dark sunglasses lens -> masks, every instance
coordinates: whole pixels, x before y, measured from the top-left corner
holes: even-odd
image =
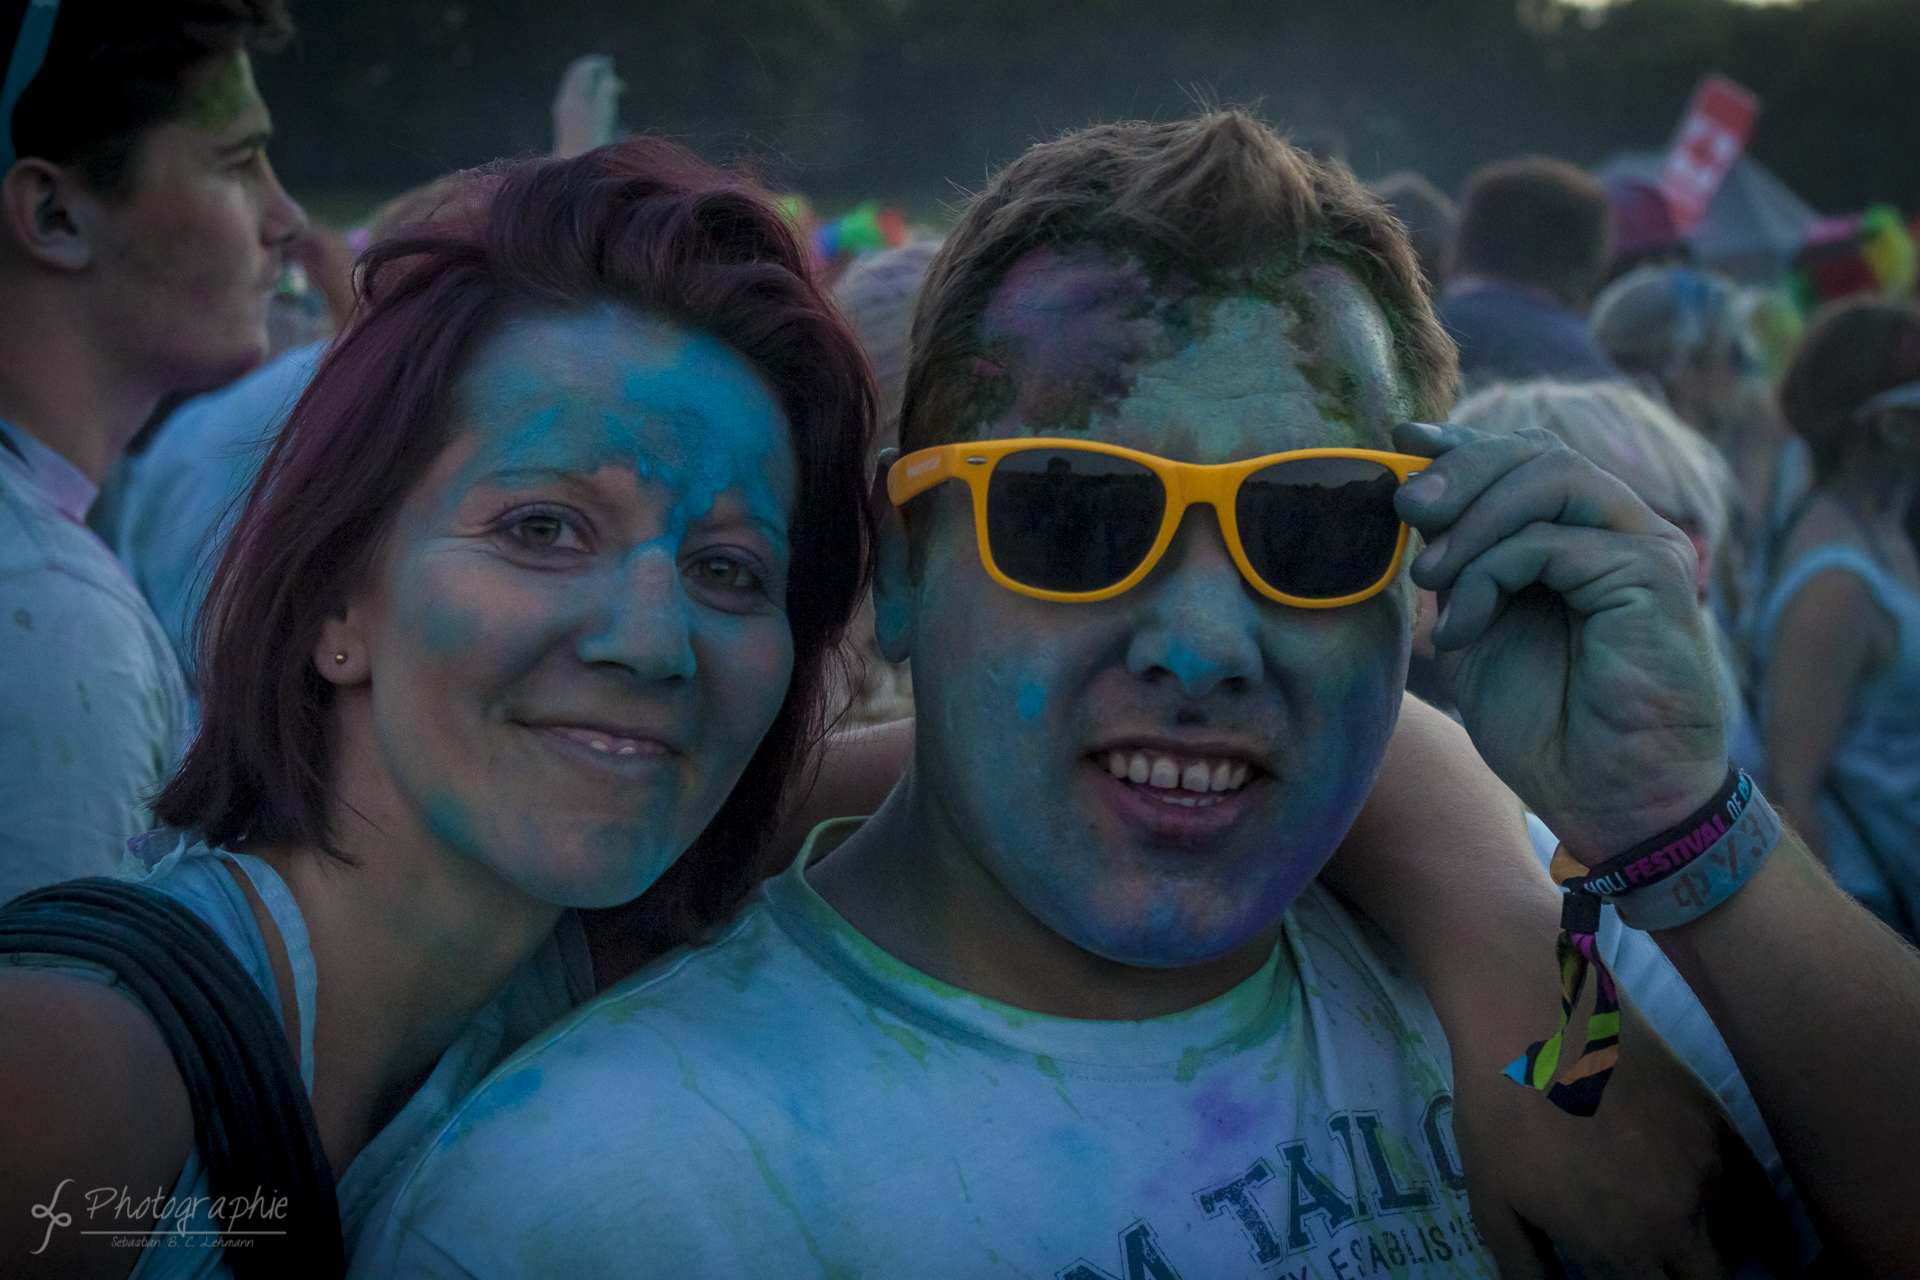
[[[1123,580],[1145,559],[1158,534],[1166,503],[1165,487],[1154,473],[1138,463],[1112,455],[1076,450],[1037,449],[1008,454],[997,463],[988,485],[987,526],[990,551],[999,569],[1012,580],[1039,589],[1073,593],[1099,590]]]
[[[1332,457],[1293,460],[1269,466],[1245,478],[1236,497],[1236,518],[1243,546],[1254,570],[1270,585],[1283,593],[1310,599],[1338,598],[1366,589],[1382,578],[1392,561],[1401,525],[1392,505],[1399,480],[1385,465],[1364,459]]]

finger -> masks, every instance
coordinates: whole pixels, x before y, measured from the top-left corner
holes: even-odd
[[[1693,1221],[1674,1239],[1668,1241],[1664,1249],[1663,1274],[1676,1280],[1729,1280],[1742,1269],[1749,1253],[1746,1234],[1742,1232],[1715,1232],[1709,1220],[1710,1215],[1725,1217],[1709,1209],[1698,1213]],[[1713,1188],[1707,1188],[1707,1194],[1713,1194]],[[1770,1274],[1793,1274],[1789,1271]]]
[[[1564,447],[1525,458],[1486,483],[1475,500],[1444,526],[1435,519],[1422,529],[1429,543],[1412,565],[1416,584],[1436,590],[1447,586],[1459,569],[1505,538],[1536,522],[1606,529],[1634,535],[1670,531],[1672,526],[1651,511],[1625,484]],[[1471,461],[1475,467],[1504,465],[1504,457]]]
[[[1557,594],[1570,610],[1587,618],[1612,608],[1633,607],[1683,623],[1693,600],[1690,564],[1670,541],[1657,535],[1637,535],[1550,523],[1534,523],[1495,544],[1461,569],[1454,578],[1431,639],[1437,650],[1459,649],[1475,642],[1498,620],[1510,597],[1536,583]]]
[[[1489,1176],[1492,1162],[1499,1159],[1497,1153],[1484,1160],[1475,1148],[1471,1132],[1456,1131],[1465,1178],[1469,1211],[1474,1227],[1492,1257],[1501,1280],[1561,1280],[1562,1271],[1554,1259],[1551,1244],[1525,1222],[1513,1208],[1498,1183]]]
[[[1433,457],[1433,462],[1402,486],[1396,495],[1396,506],[1401,516],[1430,537],[1451,523],[1486,487],[1508,471],[1546,452],[1571,452],[1557,437],[1537,428],[1490,436],[1452,423],[1440,425],[1409,423],[1395,429],[1395,442],[1409,444],[1409,451]]]
[[[1424,457],[1437,457],[1451,449],[1470,441],[1486,438],[1483,433],[1452,423],[1431,423],[1408,421],[1393,426],[1391,434],[1393,445],[1398,451]]]
[[[1514,1212],[1489,1198],[1484,1202],[1469,1189],[1469,1202],[1474,1224],[1494,1261],[1501,1280],[1561,1280],[1565,1273],[1554,1258],[1551,1245],[1542,1234],[1532,1229]]]
[[[1675,1280],[1729,1280],[1741,1266],[1746,1256],[1745,1242],[1737,1236],[1719,1238],[1711,1229],[1708,1210],[1698,1209],[1692,1220],[1665,1242],[1662,1251],[1662,1274]],[[1710,1198],[1717,1188],[1711,1185],[1702,1190]],[[1720,1181],[1709,1176],[1710,1185]]]

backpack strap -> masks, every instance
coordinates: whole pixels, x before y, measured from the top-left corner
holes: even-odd
[[[284,1236],[259,1236],[251,1247],[225,1255],[237,1280],[281,1276],[341,1277],[346,1268],[334,1179],[301,1076],[280,1020],[221,938],[187,906],[148,886],[95,876],[26,893],[0,908],[0,951],[48,953],[98,964],[114,971],[156,1022],[185,1084],[194,1115],[195,1133],[214,1196],[288,1198]]]

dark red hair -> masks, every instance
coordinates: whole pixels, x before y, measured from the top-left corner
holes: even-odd
[[[329,836],[332,687],[312,667],[323,619],[338,612],[366,574],[401,503],[450,440],[460,381],[479,346],[511,315],[616,302],[638,308],[722,341],[760,372],[786,414],[798,467],[787,610],[794,648],[793,678],[781,710],[735,789],[693,848],[641,899],[643,924],[671,944],[726,916],[765,871],[758,859],[789,779],[820,732],[828,662],[863,590],[870,526],[862,473],[876,410],[871,378],[855,338],[811,275],[806,253],[767,195],[749,180],[659,139],[637,138],[573,158],[506,161],[466,175],[431,216],[377,245],[363,258],[362,299],[352,323],[329,351],[266,460],[215,572],[199,626],[201,731],[154,809],[165,824],[199,832],[212,844],[305,843],[334,853]]]

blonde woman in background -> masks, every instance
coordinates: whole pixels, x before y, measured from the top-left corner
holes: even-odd
[[[835,284],[832,292],[874,370],[879,399],[874,451],[897,447],[912,320],[922,280],[940,244],[928,239],[857,258]],[[842,651],[845,667],[836,705],[846,708],[839,724],[846,731],[860,731],[911,717],[915,712],[909,663],[890,663],[877,651],[870,596],[850,624]]]
[[[1462,401],[1452,416],[1455,422],[1490,433],[1514,433],[1530,427],[1544,429],[1623,482],[1655,512],[1686,533],[1698,557],[1699,600],[1718,653],[1721,696],[1727,712],[1728,752],[1735,763],[1758,775],[1762,748],[1743,694],[1739,663],[1726,628],[1707,603],[1717,561],[1728,544],[1729,515],[1735,480],[1726,460],[1698,433],[1650,396],[1620,383],[1568,384],[1542,380],[1492,386]]]
[[[1608,286],[1596,300],[1589,322],[1600,345],[1636,384],[1719,450],[1735,480],[1727,521],[1728,541],[1717,558],[1716,607],[1722,625],[1739,633],[1771,572],[1767,553],[1812,478],[1806,446],[1790,432],[1773,399],[1778,370],[1769,368],[1767,341],[1778,318],[1764,297],[1748,297],[1726,278],[1690,267],[1648,266],[1630,272]]]

